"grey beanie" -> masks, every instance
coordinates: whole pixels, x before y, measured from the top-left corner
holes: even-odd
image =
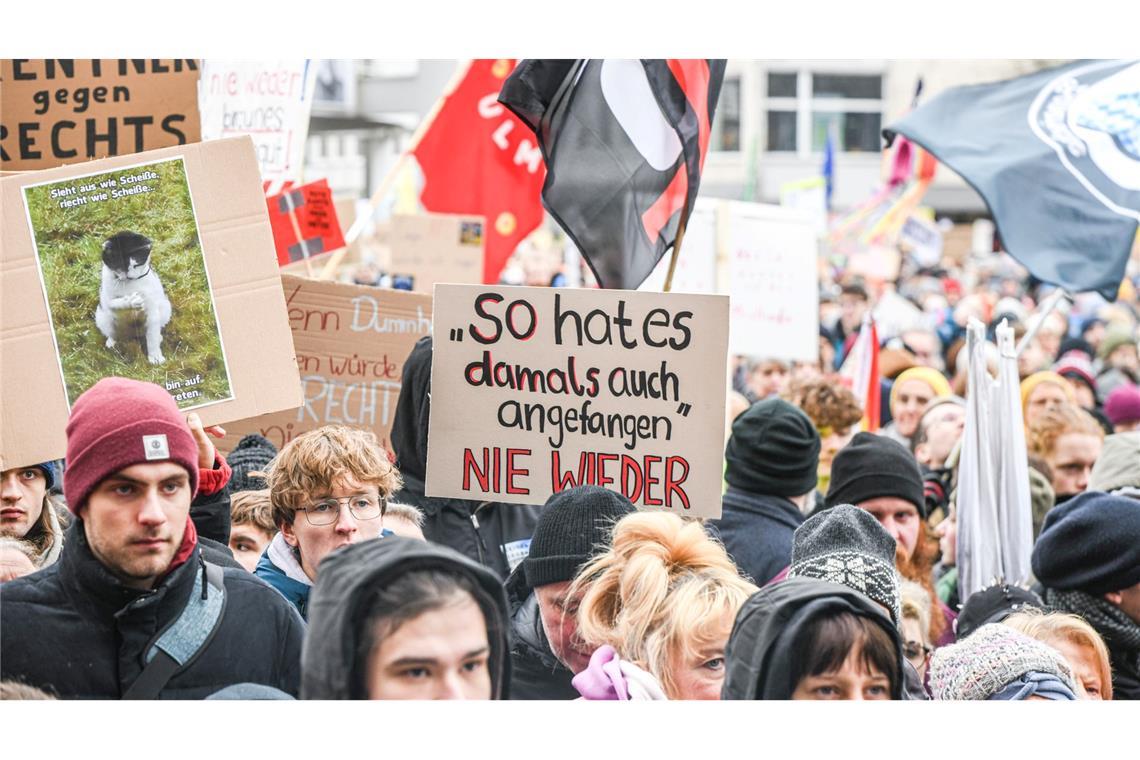
[[[894,562],[896,542],[869,512],[848,504],[841,504],[812,516],[794,531],[791,564],[788,577],[805,577],[838,583],[860,592],[888,609],[896,625],[901,621],[900,584]]]
[[[1093,468],[1090,476],[1087,490],[1110,492],[1125,488],[1140,488],[1140,431],[1114,434],[1105,438],[1102,451]]]

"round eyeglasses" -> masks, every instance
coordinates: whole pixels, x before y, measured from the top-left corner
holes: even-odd
[[[316,527],[325,526],[337,522],[342,505],[347,506],[351,514],[358,520],[368,520],[375,519],[381,516],[387,505],[387,497],[374,494],[360,494],[347,497],[325,499],[306,507],[297,509],[303,511],[309,524]]]

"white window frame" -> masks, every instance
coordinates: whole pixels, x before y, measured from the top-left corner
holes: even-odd
[[[884,71],[850,71],[830,69],[825,65],[815,65],[797,68],[776,65],[764,70],[765,97],[763,102],[762,117],[765,130],[767,129],[767,114],[772,111],[791,111],[797,113],[796,128],[796,151],[767,151],[767,134],[764,141],[764,154],[789,156],[794,155],[800,159],[812,159],[821,155],[823,150],[813,150],[811,143],[813,113],[838,113],[851,112],[884,114],[885,98],[873,99],[853,99],[822,96],[817,98],[812,96],[812,74],[822,74],[868,76],[878,76],[884,86],[886,75]],[[767,74],[793,74],[797,74],[796,97],[767,97]]]

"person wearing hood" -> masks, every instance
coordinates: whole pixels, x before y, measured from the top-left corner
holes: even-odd
[[[849,586],[809,577],[794,577],[766,587],[750,597],[738,613],[725,652],[725,675],[721,698],[727,700],[903,700],[904,659],[901,635],[882,605]]]
[[[733,422],[732,433],[725,450],[727,488],[723,497],[721,518],[712,522],[736,565],[757,584],[766,583],[787,566],[791,556],[793,532],[803,521],[810,497],[817,484],[821,439],[810,418],[801,410],[781,399],[768,399],[754,404]]]
[[[535,529],[529,555],[512,573],[506,584],[512,615],[512,699],[574,699],[579,695],[570,680],[588,666],[591,654],[577,636],[577,612],[580,599],[570,598],[567,592],[578,571],[592,558],[608,549],[614,524],[621,518],[636,511],[631,502],[621,494],[599,486],[585,485],[559,492],[548,499]]]
[[[361,699],[507,699],[510,676],[508,644],[508,603],[501,583],[492,571],[450,549],[409,538],[395,536],[346,546],[326,557],[311,596],[309,627],[302,656],[301,698],[306,700]]]
[[[308,599],[323,558],[338,547],[392,534],[384,529],[383,520],[390,496],[400,488],[400,478],[372,432],[341,426],[331,425],[307,432],[290,441],[271,462],[267,476],[269,496],[278,532],[272,539],[253,572],[277,590],[296,607],[303,618],[307,618]]]
[[[28,542],[35,548],[36,558],[34,563],[37,570],[53,565],[58,559],[63,547],[65,531],[70,522],[66,509],[56,504],[50,492],[60,484],[59,469],[53,461],[40,464],[4,470],[0,475],[0,535]]]
[[[431,385],[432,337],[419,339],[405,362],[390,439],[403,480],[403,488],[392,500],[419,508],[424,514],[423,532],[428,541],[448,546],[490,568],[504,581],[527,554],[540,512],[540,506],[508,504],[426,496],[425,488]]]
[[[134,698],[199,699],[235,683],[257,683],[296,695],[299,685],[303,624],[293,607],[242,568],[221,567],[200,545],[189,511],[199,484],[199,449],[172,396],[158,385],[120,378],[104,378],[80,396],[73,405],[67,428],[67,467],[64,477],[64,492],[75,515],[59,561],[44,570],[3,584],[2,603],[5,624],[0,629],[0,679],[13,679],[51,691],[61,698],[113,699]]]
[[[1085,492],[1053,509],[1048,515],[1031,557],[1033,574],[1044,588],[1043,600],[1053,610],[1079,615],[1092,625],[1108,647],[1112,668],[1114,699],[1140,700],[1140,507],[1134,499],[1100,492]]]

